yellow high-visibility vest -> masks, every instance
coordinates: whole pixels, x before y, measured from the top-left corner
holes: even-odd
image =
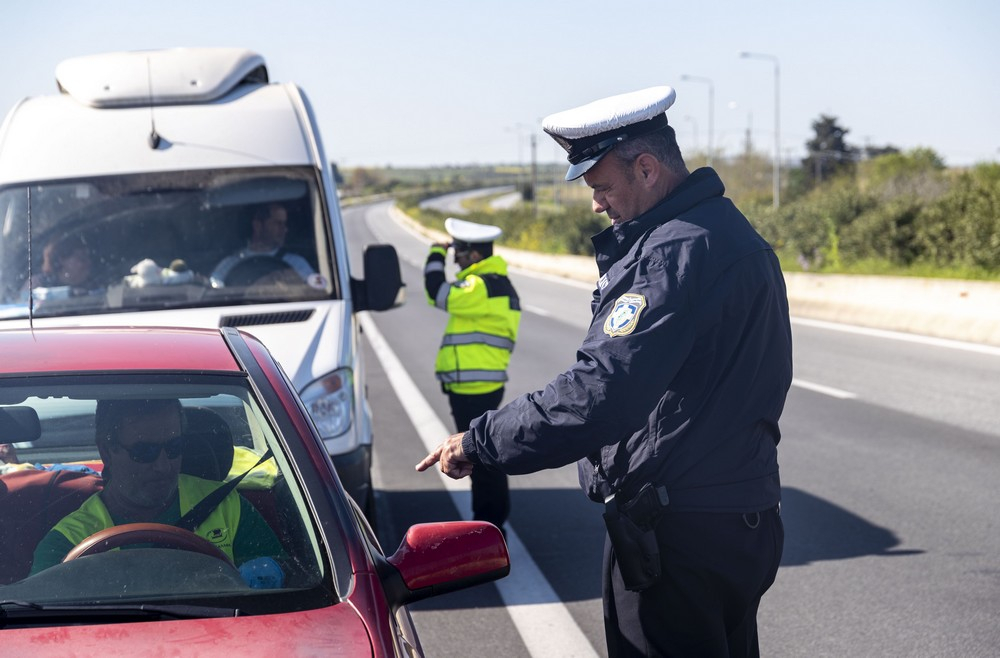
[[[234,560],[233,543],[240,520],[240,504],[238,496],[233,492],[222,501],[201,525],[193,531],[222,550],[230,559]],[[99,494],[94,494],[84,502],[78,510],[60,520],[53,529],[59,532],[73,544],[77,545],[92,534],[115,525]],[[181,516],[185,514],[206,496],[223,483],[205,480],[184,474],[180,474],[178,487]]]
[[[425,291],[430,304],[449,313],[449,318],[435,364],[435,375],[446,391],[462,394],[484,394],[500,389],[507,380],[506,370],[517,339],[521,311],[518,296],[507,276],[507,264],[500,256],[494,255],[475,263],[458,273],[457,282],[441,284],[432,297],[430,289]],[[430,271],[444,271],[444,250],[434,248],[425,266],[425,275]]]

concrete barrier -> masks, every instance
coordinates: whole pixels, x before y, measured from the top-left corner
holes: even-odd
[[[983,344],[1000,346],[1000,282],[991,282],[903,277],[818,274],[787,272],[785,276],[791,313],[795,316]],[[512,267],[546,273],[592,284],[597,280],[597,266],[591,257],[551,255],[506,248],[498,245],[496,250]],[[392,215],[432,241],[449,241],[447,234],[422,226],[394,206]]]

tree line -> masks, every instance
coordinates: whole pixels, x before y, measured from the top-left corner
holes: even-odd
[[[822,115],[812,124],[814,134],[806,144],[806,157],[786,174],[779,209],[772,206],[770,158],[750,151],[730,159],[713,159],[727,187],[727,192],[766,239],[775,247],[785,269],[830,273],[887,274],[989,279],[1000,279],[1000,164],[984,163],[968,168],[948,168],[934,151],[925,147],[905,152],[890,146],[851,146],[836,118]],[[526,202],[506,210],[492,210],[485,202],[475,207],[475,218],[503,227],[505,246],[551,253],[592,255],[591,237],[607,225],[606,217],[592,213],[587,190],[561,185],[541,185],[525,194]],[[419,201],[443,189],[467,189],[500,180],[510,181],[508,167],[504,176],[490,177],[487,168],[475,167],[467,178],[460,169],[447,169],[447,181],[423,179],[419,190],[380,177],[378,188],[392,190],[399,204],[417,219],[440,229],[445,217],[432,210],[418,209]],[[687,157],[692,170],[704,154]],[[379,178],[370,171],[363,171],[361,177]]]

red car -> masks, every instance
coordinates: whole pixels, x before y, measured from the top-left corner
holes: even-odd
[[[119,328],[0,331],[0,623],[0,651],[6,656],[133,655],[224,656],[400,656],[423,655],[405,605],[420,599],[501,578],[509,572],[509,557],[500,530],[482,522],[433,523],[410,527],[396,553],[386,558],[358,507],[346,495],[307,411],[279,366],[258,339],[234,329]]]

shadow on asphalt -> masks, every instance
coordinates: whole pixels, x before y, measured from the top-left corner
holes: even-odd
[[[515,489],[511,490],[511,513],[508,526],[512,528],[542,572],[546,574],[559,599],[564,602],[601,599],[601,570],[605,531],[600,507],[589,501],[580,490],[572,489]],[[379,504],[382,515],[387,512],[392,516],[388,523],[380,523],[379,539],[384,550],[391,554],[399,545],[406,528],[413,524],[454,520],[459,518],[448,493],[444,491],[403,491],[381,490]],[[421,602],[414,609],[448,609],[503,605],[492,585],[484,585]]]
[[[569,489],[513,489],[510,524],[541,570],[548,575],[559,599],[565,602],[601,599],[601,564],[605,532],[600,508],[587,500],[580,491]],[[815,562],[873,556],[898,556],[920,554],[924,551],[896,549],[901,542],[891,530],[873,524],[847,510],[799,489],[787,487],[782,490],[782,518],[786,529],[782,567],[805,566]],[[380,509],[392,515],[391,524],[380,524],[380,542],[390,555],[402,540],[402,536],[387,536],[386,526],[402,533],[409,525],[460,519],[446,491],[380,491]],[[444,610],[504,606],[496,590],[491,583],[416,603],[415,610]]]
[[[925,551],[893,549],[901,542],[891,530],[873,524],[847,510],[799,489],[786,487],[782,491],[781,514],[785,531],[784,549],[781,566],[803,566],[819,561],[847,559],[868,556],[895,556],[920,554]]]

